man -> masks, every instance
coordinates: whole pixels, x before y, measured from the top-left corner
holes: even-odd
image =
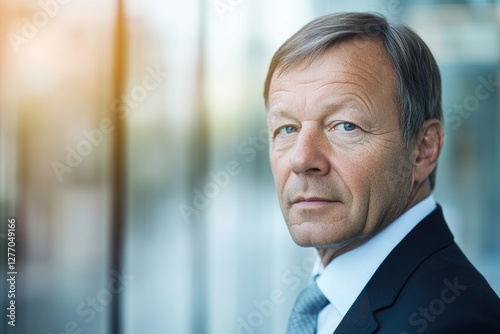
[[[383,16],[361,13],[342,13],[320,17],[304,27],[283,44],[273,57],[265,85],[264,95],[268,112],[271,165],[282,211],[293,240],[300,246],[317,248],[320,259],[311,284],[299,295],[289,320],[287,333],[500,333],[500,300],[482,276],[465,257],[456,244],[432,195],[437,164],[443,143],[440,73],[432,54],[420,37],[406,26],[389,24]]]

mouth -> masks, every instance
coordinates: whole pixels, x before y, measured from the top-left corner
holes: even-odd
[[[293,199],[291,203],[293,207],[294,206],[301,208],[314,208],[321,207],[340,202],[329,198],[317,197],[298,197],[294,199]]]

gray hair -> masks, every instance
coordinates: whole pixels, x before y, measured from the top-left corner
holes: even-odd
[[[405,146],[409,147],[411,141],[417,133],[425,120],[435,118],[442,122],[441,89],[441,78],[438,66],[431,52],[425,43],[415,32],[405,25],[389,23],[384,16],[379,14],[363,13],[336,13],[326,15],[313,20],[288,39],[277,51],[274,55],[271,62],[265,83],[264,92],[264,98],[267,106],[271,80],[275,71],[280,74],[301,61],[307,59],[311,62],[329,48],[342,41],[351,40],[362,43],[374,38],[378,38],[382,41],[397,78],[397,95],[400,111],[400,122]],[[431,188],[434,189],[436,169],[429,176]]]

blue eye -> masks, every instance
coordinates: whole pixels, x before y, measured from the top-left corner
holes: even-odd
[[[355,130],[357,127],[356,125],[348,122],[344,122],[337,125],[341,131],[345,131],[347,132]]]
[[[278,133],[281,135],[289,134],[297,131],[297,128],[294,126],[285,126],[281,128],[280,128]]]

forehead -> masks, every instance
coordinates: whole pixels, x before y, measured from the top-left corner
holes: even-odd
[[[286,95],[286,100],[297,98],[306,93],[310,95],[325,93],[331,95],[336,93],[343,94],[353,93],[370,103],[381,102],[385,99],[395,100],[396,94],[396,76],[382,41],[378,39],[353,39],[338,43],[328,49],[312,60],[307,58],[281,72],[279,66],[274,72],[270,83],[269,98],[269,106],[272,107],[273,103],[282,102]]]

